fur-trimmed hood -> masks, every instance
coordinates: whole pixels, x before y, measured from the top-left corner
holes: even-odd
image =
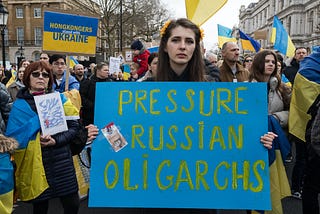
[[[11,152],[13,152],[18,146],[18,142],[13,138],[7,137],[1,134],[0,135],[0,153]]]

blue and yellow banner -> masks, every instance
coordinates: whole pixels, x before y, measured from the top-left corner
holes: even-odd
[[[111,82],[96,84],[95,123],[101,131],[92,147],[92,161],[90,175],[90,188],[89,207],[138,207],[161,208],[207,208],[271,210],[269,175],[268,150],[261,145],[260,138],[268,129],[266,83],[246,83],[174,82],[157,82],[125,83],[119,84]],[[106,91],[112,92],[106,100],[105,95]]]
[[[43,50],[46,51],[53,52],[74,53],[86,55],[94,55],[96,51],[96,41],[98,25],[98,19],[93,17],[87,17],[76,15],[45,11],[44,14],[44,22],[43,45]]]
[[[227,42],[236,42],[236,37],[235,39],[232,35],[232,29],[226,27],[219,24],[217,25],[218,27],[218,44],[220,48],[221,48],[224,43]]]
[[[289,117],[289,132],[300,139],[305,141],[305,134],[307,123],[312,117],[307,113],[310,107],[320,93],[320,47],[313,52],[313,53],[306,57],[300,63],[300,68],[295,78],[290,106]]]
[[[271,43],[275,44],[274,45],[274,49],[278,50],[281,53],[289,57],[294,57],[295,47],[292,41],[284,27],[281,22],[276,15],[275,17],[274,15],[272,32],[271,39]]]
[[[227,3],[227,0],[215,0],[213,4],[211,0],[185,0],[186,12],[188,20],[189,19],[196,24],[200,26],[203,24],[218,11]]]
[[[261,48],[261,47],[260,43],[255,40],[240,30],[239,29],[240,36],[240,40],[242,45],[242,49],[244,50],[248,50],[254,52],[258,52]]]
[[[13,199],[14,179],[14,171],[13,166],[11,162],[10,154],[8,153],[0,153],[0,213],[3,214],[10,214],[12,213],[13,203]]]

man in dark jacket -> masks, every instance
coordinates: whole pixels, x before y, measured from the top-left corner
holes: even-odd
[[[291,82],[291,83],[293,87],[294,81],[294,79],[298,71],[300,66],[300,62],[304,59],[305,56],[307,56],[307,49],[303,47],[297,47],[295,51],[295,55],[291,62],[290,61],[290,65],[284,68],[284,71],[283,71],[288,80]]]
[[[220,74],[220,78],[222,82],[245,82],[249,80],[249,75],[250,75],[249,71],[244,68],[239,62],[239,48],[237,44],[233,42],[225,42],[222,46],[222,50],[221,48],[223,58],[223,62],[221,66],[220,68],[219,66]]]
[[[303,183],[304,171],[306,163],[306,145],[303,141],[291,134],[290,133],[289,137],[290,143],[294,142],[295,144],[296,152],[295,161],[292,174],[291,181],[292,196],[296,198],[301,199],[302,189]],[[291,83],[293,88],[293,86],[295,77],[300,67],[300,63],[307,55],[307,49],[303,47],[298,47],[295,51],[295,55],[290,64],[290,65],[284,68],[283,72],[287,78]],[[291,157],[293,156],[288,156],[286,162],[291,162],[293,158]]]

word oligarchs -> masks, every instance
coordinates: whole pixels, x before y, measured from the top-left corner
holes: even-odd
[[[104,177],[105,187],[108,189],[122,188],[127,191],[134,191],[139,189],[148,190],[151,186],[163,191],[167,190],[178,191],[182,190],[203,191],[211,191],[215,189],[220,191],[228,189],[237,190],[242,190],[254,192],[259,192],[263,190],[264,186],[262,175],[265,171],[267,165],[263,160],[249,161],[245,160],[241,162],[231,161],[222,161],[215,164],[211,164],[206,160],[198,160],[194,161],[186,160],[170,160],[166,159],[158,162],[157,166],[153,166],[152,170],[148,168],[148,154],[144,154],[141,166],[136,165],[137,161],[133,161],[129,158],[124,159],[122,163],[120,163],[115,160],[109,160],[105,166]],[[134,178],[130,176],[132,170],[139,171],[141,175],[140,179]]]
[[[159,115],[163,113],[172,113],[181,112],[185,113],[192,112],[196,110],[203,116],[210,116],[215,113],[220,114],[224,112],[231,114],[248,114],[248,110],[241,108],[240,104],[246,101],[241,97],[242,93],[246,93],[248,87],[237,87],[232,90],[227,88],[218,88],[214,90],[203,90],[187,89],[184,94],[179,94],[175,88],[166,91],[165,98],[161,97],[164,92],[159,89],[143,90],[137,90],[133,91],[127,90],[120,90],[118,96],[118,115],[125,115],[125,109],[134,109],[135,113],[138,113],[140,109],[144,114]],[[183,103],[177,103],[177,97],[181,100],[182,96],[184,98]],[[161,102],[161,105],[157,104]]]

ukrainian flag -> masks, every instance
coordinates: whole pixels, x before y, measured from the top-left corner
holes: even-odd
[[[24,99],[17,99],[14,103],[9,118],[6,133],[7,136],[14,137],[19,143],[19,148],[15,151],[14,156],[17,168],[15,174],[16,188],[18,196],[22,201],[28,201],[36,198],[49,187],[46,178],[44,167],[42,163],[42,156],[40,143],[40,131],[41,129],[38,114],[32,110],[29,104]],[[64,110],[66,117],[79,118],[79,112],[71,102],[64,94],[60,94]]]
[[[310,107],[320,93],[320,47],[315,52],[304,58],[300,63],[300,68],[295,78],[290,106],[289,117],[289,132],[300,139],[305,141],[305,132],[307,123],[311,118],[307,112]]]
[[[276,49],[281,53],[289,57],[293,57],[294,56],[295,48],[294,44],[292,43],[291,39],[285,29],[281,22],[276,15],[275,17],[274,15],[272,32],[271,39],[271,43],[275,44],[274,45],[274,49]]]
[[[253,52],[257,52],[261,49],[261,45],[258,43],[260,42],[258,42],[247,35],[240,30],[239,31],[240,35],[240,39],[243,51],[244,50],[248,50]]]
[[[226,27],[218,24],[218,39],[219,47],[221,48],[224,43],[227,42],[236,42],[236,38],[232,37],[232,29]]]
[[[69,60],[69,68],[73,68],[75,65],[79,64],[79,63],[75,57],[71,56],[69,58],[70,62]]]
[[[13,201],[13,195],[14,181],[13,183],[14,177],[13,172],[14,172],[12,164],[10,158],[10,154],[8,153],[0,153],[0,213],[3,214],[10,214],[12,213]]]
[[[7,82],[6,86],[7,88],[14,82],[15,82],[17,72],[15,71],[17,70],[11,69],[11,73],[12,75],[8,82]]]
[[[196,24],[200,26],[204,23],[211,17],[226,4],[227,0],[215,0],[214,3],[210,0],[185,0],[186,12],[188,20],[189,19]]]

